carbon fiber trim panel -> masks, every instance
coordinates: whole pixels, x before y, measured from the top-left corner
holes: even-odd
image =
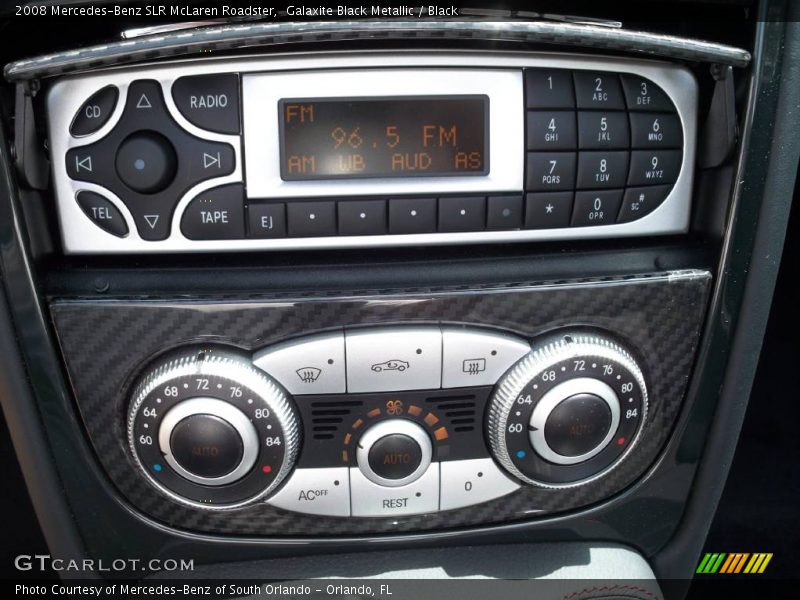
[[[687,385],[702,324],[711,278],[709,272],[689,271],[615,280],[562,282],[495,289],[412,291],[401,294],[366,293],[352,296],[303,296],[195,301],[176,300],[56,300],[51,303],[52,314],[81,415],[102,465],[123,496],[138,510],[165,524],[190,531],[276,537],[295,536],[332,536],[436,530],[514,521],[584,507],[610,497],[634,482],[652,464],[669,435],[679,411]],[[134,379],[156,355],[188,343],[224,343],[249,351],[296,336],[348,325],[381,323],[439,323],[489,326],[531,338],[563,326],[598,328],[612,333],[640,359],[650,391],[649,417],[636,452],[606,477],[576,489],[545,489],[524,487],[507,497],[476,506],[434,514],[385,519],[324,517],[292,513],[263,504],[222,511],[206,511],[178,504],[149,485],[137,470],[127,448],[124,426],[127,402]]]

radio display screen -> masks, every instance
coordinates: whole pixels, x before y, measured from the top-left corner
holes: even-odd
[[[488,95],[331,99],[283,99],[279,101],[281,178],[285,181],[299,181],[333,179],[484,175],[488,173]]]

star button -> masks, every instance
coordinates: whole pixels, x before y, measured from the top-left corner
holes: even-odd
[[[552,213],[554,208],[552,204],[547,204],[549,205],[545,206],[546,212],[547,214],[551,214]]]

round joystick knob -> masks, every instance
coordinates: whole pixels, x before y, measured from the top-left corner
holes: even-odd
[[[410,484],[424,474],[431,462],[432,454],[432,446],[430,438],[423,428],[412,422],[401,418],[381,422],[368,429],[360,438],[357,449],[357,460],[359,468],[368,479],[380,485],[388,487],[398,487]]]
[[[177,170],[177,159],[175,151],[170,141],[161,134],[151,131],[140,131],[130,135],[120,144],[116,157],[116,170],[123,183],[135,191],[147,194],[156,193],[163,190],[171,184]]]

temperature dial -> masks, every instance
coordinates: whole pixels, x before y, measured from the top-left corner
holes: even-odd
[[[128,441],[135,460],[152,483],[169,496],[183,503],[206,508],[227,508],[253,502],[274,490],[292,469],[298,452],[299,432],[294,408],[280,387],[262,372],[253,368],[247,359],[226,351],[204,350],[184,353],[155,367],[144,376],[135,391],[128,415]]]
[[[519,361],[500,381],[490,402],[488,420],[488,435],[494,456],[511,474],[533,485],[548,487],[570,487],[583,484],[606,474],[622,461],[636,445],[647,417],[647,390],[642,372],[630,354],[611,340],[599,335],[570,334],[561,336],[537,348]]]

